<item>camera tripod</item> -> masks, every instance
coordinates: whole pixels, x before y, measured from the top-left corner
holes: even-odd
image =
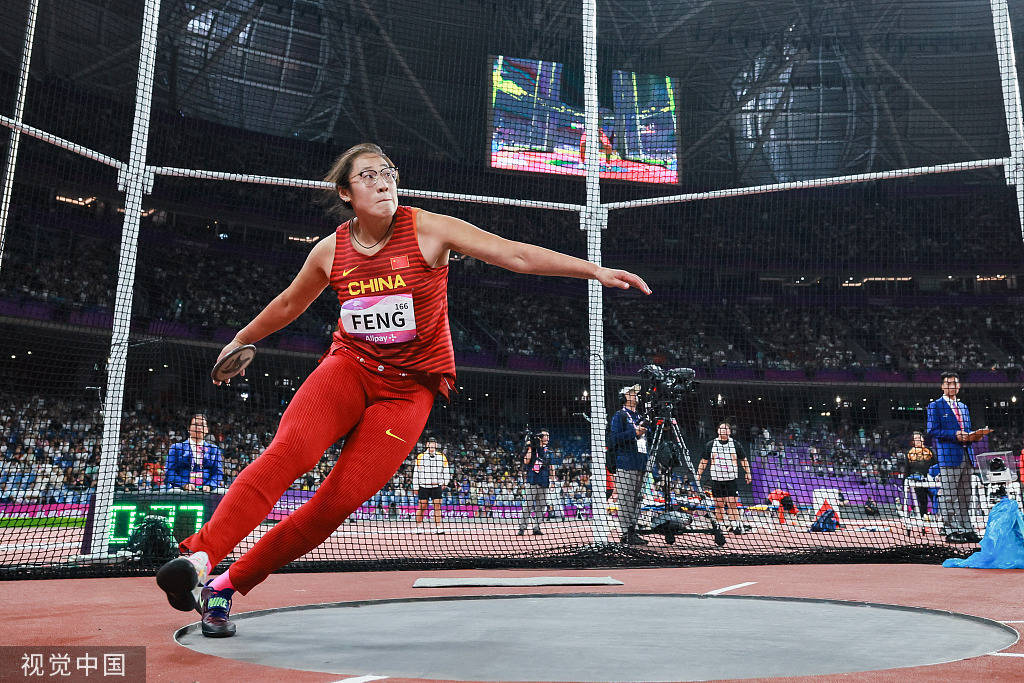
[[[704,533],[713,535],[716,545],[724,546],[726,542],[725,536],[710,508],[709,498],[702,489],[694,471],[689,452],[678,426],[672,416],[673,403],[658,401],[653,412],[653,420],[648,419],[648,423],[654,426],[648,449],[648,471],[653,461],[657,462],[662,472],[664,500],[664,510],[653,518],[650,530],[636,532],[642,534],[656,534],[663,535],[667,544],[673,544],[679,534]],[[671,481],[673,469],[678,467],[685,468],[688,483],[693,481],[701,503],[707,510],[710,528],[693,528],[692,507],[671,503]],[[638,497],[637,507],[642,503],[642,497]]]

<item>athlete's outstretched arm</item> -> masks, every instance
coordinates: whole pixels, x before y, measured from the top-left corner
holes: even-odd
[[[652,292],[642,278],[628,271],[605,268],[585,260],[533,245],[506,239],[478,228],[464,221],[449,216],[422,211],[418,223],[425,257],[431,262],[433,254],[428,256],[427,251],[440,253],[452,250],[515,272],[541,275],[596,279],[606,286],[627,289],[633,286],[648,295]]]
[[[279,294],[247,325],[237,333],[235,337],[219,354],[218,360],[231,351],[246,344],[252,344],[281,329],[289,324],[302,314],[329,284],[329,270],[334,254],[335,239],[333,235],[322,240],[313,248],[299,272],[289,286]]]

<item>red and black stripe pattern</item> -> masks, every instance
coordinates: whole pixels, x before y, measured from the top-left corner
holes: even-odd
[[[378,344],[348,335],[340,324],[334,334],[332,348],[345,347],[360,355],[408,372],[440,374],[452,380],[455,375],[455,363],[448,318],[447,289],[448,265],[432,269],[424,260],[417,240],[416,221],[420,210],[400,205],[396,212],[393,233],[387,244],[372,257],[359,253],[351,245],[348,221],[337,228],[336,251],[329,283],[338,295],[339,306],[354,298],[374,295],[412,293],[415,312],[417,336],[409,341],[391,344]]]

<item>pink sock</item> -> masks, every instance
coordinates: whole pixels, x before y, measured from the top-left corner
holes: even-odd
[[[229,570],[214,579],[209,585],[213,590],[220,591],[226,588],[228,589],[235,590],[235,588],[230,579]]]

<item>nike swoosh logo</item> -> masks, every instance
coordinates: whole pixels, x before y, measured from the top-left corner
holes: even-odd
[[[359,267],[357,266],[344,271],[343,270],[342,277],[345,277]]]
[[[404,442],[406,442],[406,440],[396,435],[391,432],[390,428],[388,428],[385,433],[389,436],[390,436]]]

